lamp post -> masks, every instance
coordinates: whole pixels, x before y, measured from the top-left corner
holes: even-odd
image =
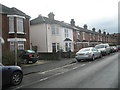
[[[17,67],[17,38],[15,38],[15,64]]]

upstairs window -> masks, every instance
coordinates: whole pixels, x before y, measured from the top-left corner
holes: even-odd
[[[83,32],[83,40],[85,40],[85,32]]]
[[[19,33],[23,33],[23,18],[17,18],[17,32]]]
[[[51,26],[52,35],[59,35],[59,27],[54,25]]]
[[[69,36],[68,31],[68,29],[64,29],[65,37],[66,38]]]
[[[9,17],[9,33],[14,33],[14,17]]]

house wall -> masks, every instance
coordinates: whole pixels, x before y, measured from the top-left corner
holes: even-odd
[[[37,46],[38,49],[36,50],[39,52],[47,52],[47,44],[46,40],[47,42],[46,33],[47,24],[37,24],[35,25],[31,25],[30,28],[30,37],[32,45],[33,46]]]
[[[9,31],[9,19],[6,14],[3,14],[2,17],[2,36],[5,42],[2,46],[2,50],[3,54],[9,51],[10,50],[9,43],[7,40],[9,37],[8,33]]]
[[[53,24],[59,28],[59,35],[52,35],[51,26],[51,24],[47,24],[47,38],[48,48],[48,52],[52,52],[52,43],[59,43],[60,44],[60,48],[64,50],[62,51],[65,51],[65,44],[64,40],[66,39],[65,36],[65,34],[64,29],[66,28],[59,26],[61,25]],[[68,38],[72,40],[72,45],[71,49],[72,47],[71,51],[73,51],[74,47],[73,44],[74,46],[73,41],[73,33],[72,29],[68,29],[67,27],[69,36]]]
[[[9,43],[8,38],[15,38],[16,34],[15,36],[15,32],[14,34],[9,34],[9,16],[8,18],[7,14],[2,14],[2,36],[5,41],[5,42],[2,46],[3,49],[2,50],[3,53],[5,53],[9,51],[10,51],[10,41]],[[26,34],[17,34],[17,38],[25,38],[26,40],[24,43],[24,49],[30,49],[30,44],[29,31],[29,19],[27,18],[25,18],[23,23],[24,25],[23,24],[24,32]],[[17,30],[16,16],[15,18],[14,16],[14,32],[18,31]]]

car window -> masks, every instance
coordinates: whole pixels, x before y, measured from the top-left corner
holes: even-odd
[[[90,49],[84,49],[86,48],[80,50],[81,52],[86,51],[90,51]]]
[[[93,51],[97,51],[94,47],[92,50]]]
[[[98,45],[94,47],[98,49],[100,48],[104,48],[104,45]]]
[[[27,53],[35,53],[35,51],[31,50],[26,50]]]

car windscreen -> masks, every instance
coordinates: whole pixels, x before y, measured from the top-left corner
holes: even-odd
[[[31,50],[26,50],[27,53],[35,53],[35,51]]]
[[[81,49],[80,52],[83,52],[90,51],[90,48],[83,48],[85,49]]]
[[[97,49],[101,48],[105,48],[105,46],[103,45],[98,45],[94,47]]]

